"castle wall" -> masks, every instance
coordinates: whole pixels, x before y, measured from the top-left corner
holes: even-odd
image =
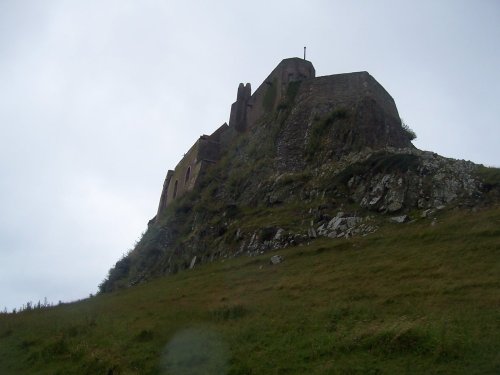
[[[234,127],[237,131],[242,132],[246,130],[247,126],[247,119],[248,103],[251,96],[251,86],[248,82],[245,86],[240,82],[238,89],[236,102],[232,104],[231,108],[230,117],[229,123],[231,127]]]
[[[174,172],[173,170],[168,170],[166,177],[164,181],[162,192],[160,199],[159,205],[156,217],[160,217],[161,213],[166,209],[167,205],[168,188],[172,179]]]
[[[251,96],[251,84],[243,85],[241,82],[238,88],[237,99],[232,105],[231,108],[229,126],[239,132],[243,132],[248,128],[254,126],[260,118],[267,112],[273,112],[286,95],[288,84],[291,82],[301,81],[315,77],[315,70],[311,62],[298,58],[283,59]]]
[[[209,136],[210,141],[214,142],[218,144],[217,160],[219,160],[223,153],[228,148],[230,144],[234,139],[237,136],[238,132],[235,128],[230,126],[226,122],[216,130],[216,131]],[[211,160],[214,158],[207,156],[207,159]]]
[[[212,141],[208,136],[202,136],[198,142],[199,143],[198,147],[198,151],[197,160],[203,160],[211,162],[215,162],[219,160],[220,156],[220,146],[219,142]]]
[[[351,139],[344,139],[334,146],[343,149],[353,151],[352,146],[356,145],[354,149],[362,145],[375,149],[388,146],[395,147],[408,147],[412,144],[402,129],[399,114],[395,102],[389,94],[368,72],[359,72],[319,77],[307,83],[304,88],[310,92],[309,106],[321,108],[326,106],[332,108],[344,108],[353,112]]]
[[[209,136],[210,140],[216,142],[221,142],[222,137],[226,134],[229,128],[229,127],[227,123],[225,123],[222,125]]]
[[[389,146],[398,148],[403,147],[411,147],[411,143],[402,128],[398,112],[394,100],[373,77],[366,72],[357,72],[320,77],[303,81],[296,96],[295,104],[279,137],[277,149],[277,168],[281,171],[298,171],[305,167],[307,163],[304,152],[309,142],[312,127],[321,119],[326,119],[334,110],[346,110],[347,115],[345,119],[337,121],[324,132],[320,141],[327,149],[323,148],[317,152],[327,153],[331,159],[338,159],[351,152],[369,148],[375,150]]]
[[[305,60],[298,58],[283,59],[257,89],[251,97],[248,104],[247,119],[248,127],[254,126],[263,114],[274,111],[286,94],[287,85],[291,82],[302,81],[310,79],[315,77],[315,71],[314,67],[310,61]]]
[[[304,88],[310,92],[314,102],[321,103],[331,103],[337,106],[349,107],[354,103],[359,102],[360,98],[367,97],[374,99],[377,103],[386,113],[399,121],[399,115],[394,100],[382,86],[367,72],[359,72],[340,74],[319,77],[307,82]]]
[[[315,120],[327,115],[336,109],[346,109],[352,114],[341,127],[332,130],[328,143],[337,154],[337,157],[361,147],[370,147],[374,149],[387,146],[400,147],[412,146],[402,129],[398,112],[394,100],[380,84],[367,72],[359,72],[315,77],[315,70],[311,62],[299,58],[283,59],[252,95],[250,84],[239,84],[237,98],[231,109],[229,125],[224,124],[210,135],[203,135],[189,150],[177,165],[174,171],[169,171],[165,180],[157,216],[174,200],[196,187],[201,177],[211,165],[217,162],[223,153],[238,134],[257,125],[260,118],[267,113],[273,112],[285,100],[290,83],[300,81],[293,110],[280,136],[277,157],[277,167],[282,170],[300,170],[304,164],[304,147],[307,142],[309,129]]]
[[[177,165],[171,178],[167,191],[167,200],[166,205],[170,204],[173,200],[182,196],[187,191],[191,190],[194,186],[194,181],[196,180],[199,170],[198,161],[199,139],[188,151]]]
[[[208,167],[218,161],[220,157],[220,141],[224,136],[228,129],[228,125],[224,124],[209,136],[205,135],[201,136],[198,140],[183,157],[176,167],[174,171],[169,170],[165,180],[159,205],[157,217],[160,217],[161,212],[173,201],[196,187],[199,182],[200,177],[205,173]]]

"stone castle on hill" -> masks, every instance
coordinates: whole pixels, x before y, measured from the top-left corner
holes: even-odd
[[[100,287],[100,291],[110,291],[138,284],[157,276],[171,274],[205,263],[240,255],[260,255],[267,251],[297,246],[321,237],[333,240],[368,235],[377,231],[384,222],[404,223],[418,216],[434,226],[438,211],[460,207],[474,209],[500,200],[500,184],[490,178],[496,172],[468,161],[449,159],[429,151],[418,150],[411,142],[415,135],[402,125],[394,100],[380,84],[366,71],[317,77],[312,62],[297,58],[282,60],[253,93],[250,84],[239,84],[236,100],[231,107],[229,120],[211,134],[201,136],[174,168],[167,173],[156,217],[149,222],[147,231],[130,254],[118,261]],[[184,195],[180,205],[171,204]],[[185,194],[195,190],[199,195]]]
[[[412,144],[401,128],[401,121],[394,100],[382,86],[367,72],[358,72],[316,77],[313,64],[309,61],[298,58],[288,58],[280,62],[252,95],[250,83],[239,85],[236,102],[231,105],[229,125],[225,123],[210,135],[202,135],[189,150],[175,168],[167,172],[156,217],[159,217],[170,203],[196,187],[205,171],[218,161],[226,148],[239,133],[247,132],[258,125],[262,117],[279,109],[292,93],[296,99],[291,119],[297,123],[297,127],[288,129],[277,146],[277,162],[284,169],[301,169],[303,154],[299,152],[308,133],[303,124],[311,123],[318,112],[340,107],[355,110],[356,117],[353,128],[339,134],[340,151],[350,152],[358,144],[375,149],[389,146],[396,147],[407,147]]]

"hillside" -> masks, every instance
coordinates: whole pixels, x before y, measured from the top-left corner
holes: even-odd
[[[0,315],[0,374],[304,374],[498,374],[500,370],[500,314],[499,303],[500,209],[499,205],[474,212],[459,210],[437,212],[436,219],[420,218],[410,224],[378,223],[380,230],[368,236],[334,240],[323,238],[304,245],[270,252],[260,256],[225,259],[117,292],[103,294],[81,302],[17,314]],[[285,260],[276,266],[269,263],[270,255],[280,254]]]
[[[229,123],[198,139],[174,168],[166,173],[157,212],[134,248],[118,261],[100,285],[100,294],[84,301],[0,316],[0,374],[404,374],[500,374],[500,261],[500,170],[414,148],[414,132],[401,121],[394,99],[367,71],[316,77],[312,62],[294,58],[283,60],[252,94],[251,84],[240,84],[231,110]]]
[[[230,122],[219,127],[213,134],[200,137],[174,169],[167,172],[157,214],[134,249],[118,262],[100,286],[102,293],[139,284],[158,276],[172,274],[196,265],[243,254],[251,256],[275,249],[307,243],[317,238],[334,238],[362,236],[376,231],[379,227],[375,223],[392,217],[403,222],[423,216],[432,217],[439,210],[457,208],[473,209],[487,206],[498,200],[500,188],[500,173],[498,169],[484,167],[467,161],[445,158],[435,153],[416,149],[410,141],[416,136],[400,119],[394,100],[376,80],[366,72],[349,73],[317,77],[311,62],[299,59],[284,59],[252,94],[250,84],[239,84],[236,102],[231,107]]]

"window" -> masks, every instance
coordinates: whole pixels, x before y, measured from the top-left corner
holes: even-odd
[[[185,180],[185,184],[187,184],[188,180],[189,180],[191,171],[191,167],[189,166],[186,172]]]
[[[176,180],[174,184],[173,198],[176,198],[178,185],[178,180]]]

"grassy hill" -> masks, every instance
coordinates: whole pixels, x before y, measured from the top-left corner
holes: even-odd
[[[458,210],[438,213],[436,225],[431,225],[431,219],[422,219],[406,224],[385,223],[379,231],[368,236],[348,239],[318,239],[307,245],[270,252],[258,257],[242,257],[222,260],[171,276],[160,278],[136,287],[56,307],[0,316],[0,374],[312,374],[500,374],[500,206],[473,212]],[[281,254],[285,260],[277,265],[269,265],[269,257],[274,254]]]

